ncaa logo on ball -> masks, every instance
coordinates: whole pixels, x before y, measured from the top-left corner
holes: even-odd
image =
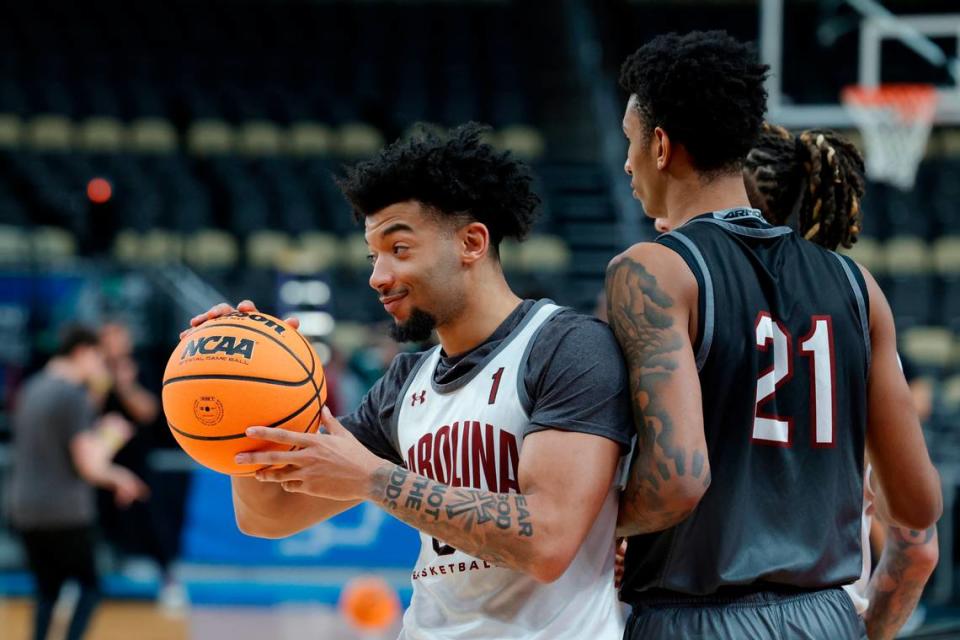
[[[194,402],[194,414],[198,421],[206,426],[215,426],[222,420],[224,411],[222,403],[213,396],[202,396]]]
[[[256,341],[245,338],[239,340],[233,336],[210,335],[191,340],[187,343],[180,357],[182,361],[198,356],[208,356],[234,358],[238,357],[244,360],[252,359]]]

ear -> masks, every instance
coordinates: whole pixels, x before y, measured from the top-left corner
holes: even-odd
[[[461,243],[461,262],[465,267],[479,261],[488,254],[491,244],[489,229],[483,223],[477,222],[470,222],[459,229],[457,233]]]
[[[665,130],[658,126],[654,128],[653,143],[655,146],[655,151],[657,162],[657,169],[662,172],[669,167],[672,156],[672,146],[669,136]]]

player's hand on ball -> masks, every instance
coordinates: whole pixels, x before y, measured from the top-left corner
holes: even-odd
[[[312,434],[300,433],[278,428],[250,427],[246,432],[247,437],[300,448],[293,451],[257,451],[238,454],[235,461],[239,464],[273,465],[273,468],[257,470],[256,477],[259,481],[280,483],[283,490],[343,501],[365,499],[374,471],[386,462],[372,453],[338,422],[328,408],[324,407],[321,414],[322,431]]]
[[[256,313],[258,310],[253,302],[249,300],[243,300],[235,308],[227,303],[220,303],[215,305],[205,312],[193,317],[190,321],[190,327],[181,332],[179,336],[181,340],[192,332],[206,322],[236,311],[247,313]],[[300,323],[296,317],[289,317],[283,321],[294,329],[299,329]]]

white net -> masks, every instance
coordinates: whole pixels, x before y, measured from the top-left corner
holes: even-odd
[[[882,85],[875,88],[856,86],[847,88],[843,94],[843,101],[864,137],[866,174],[872,180],[889,183],[905,191],[913,187],[918,167],[924,155],[937,107],[937,93],[934,87],[927,85]]]

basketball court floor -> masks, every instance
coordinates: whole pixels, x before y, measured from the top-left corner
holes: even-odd
[[[198,607],[181,616],[167,616],[151,601],[111,601],[104,602],[96,613],[86,637],[92,640],[260,640],[267,638],[274,640],[383,640],[397,638],[400,623],[381,633],[364,633],[351,628],[333,607],[322,605],[296,605],[272,607]],[[31,634],[32,605],[28,599],[0,599],[0,636],[5,640],[27,640]],[[50,635],[51,640],[62,637],[68,620],[67,615],[58,615]]]

